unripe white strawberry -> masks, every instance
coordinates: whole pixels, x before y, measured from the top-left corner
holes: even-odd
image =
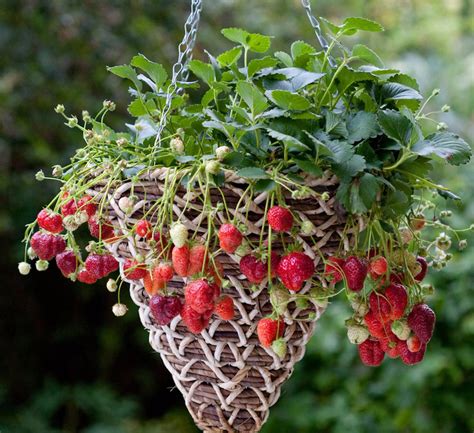
[[[188,238],[188,230],[184,224],[180,223],[176,223],[171,227],[170,232],[170,236],[172,241],[175,246],[179,248],[183,247],[186,243]]]
[[[180,155],[184,153],[184,144],[181,138],[179,137],[175,137],[170,140],[170,149],[176,154]]]
[[[112,311],[115,316],[119,317],[123,316],[127,313],[128,309],[126,305],[125,304],[117,303],[112,307]]]
[[[394,321],[391,325],[391,329],[394,334],[401,340],[407,340],[409,336],[411,331],[406,321],[407,320],[396,320],[398,321]]]
[[[283,338],[279,338],[275,340],[274,340],[272,344],[272,349],[279,358],[282,359],[286,356],[287,350],[287,346],[286,342]]]
[[[32,247],[29,247],[27,251],[27,254],[30,259],[31,260],[35,259],[37,256]]]
[[[20,262],[18,265],[18,269],[20,274],[23,275],[27,275],[29,274],[31,269],[31,265],[29,263],[25,262]]]
[[[117,284],[115,280],[111,279],[110,278],[107,282],[106,286],[108,291],[111,292],[115,292],[117,289]]]
[[[218,161],[214,160],[211,160],[206,163],[205,168],[206,172],[210,174],[218,174],[220,170],[220,164]]]
[[[306,235],[310,235],[314,233],[315,228],[314,224],[309,220],[307,220],[303,222],[301,226],[301,232]]]
[[[369,333],[367,329],[363,326],[359,325],[350,325],[347,330],[347,334],[349,341],[353,344],[360,344],[367,340],[369,337]]]
[[[74,214],[75,221],[78,225],[82,225],[84,223],[88,221],[89,217],[86,211],[84,210],[79,210],[81,211],[77,211],[75,215]]]
[[[287,289],[285,289],[278,287],[271,290],[270,295],[270,300],[272,305],[274,309],[278,315],[282,315],[286,312],[288,303],[290,299],[290,295]]]
[[[70,232],[77,230],[80,224],[76,221],[76,219],[75,215],[68,215],[63,218],[63,225],[67,232],[68,231],[72,231]]]
[[[119,199],[118,204],[120,209],[128,216],[132,214],[134,205],[134,200],[133,200],[129,197],[124,196]]]
[[[356,297],[356,298],[351,299],[350,303],[355,313],[359,316],[365,316],[369,310],[369,308],[367,304],[363,302],[360,298]]]
[[[231,152],[231,149],[227,146],[221,146],[216,149],[215,153],[218,160],[221,161],[225,158],[226,155]]]
[[[48,269],[49,263],[47,260],[38,260],[35,265],[37,270],[39,271],[43,271],[47,269]]]

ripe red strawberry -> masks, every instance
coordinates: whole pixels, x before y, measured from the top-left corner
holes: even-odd
[[[422,344],[420,340],[416,335],[411,335],[406,341],[408,350],[413,353],[418,352],[421,348]]]
[[[345,262],[342,268],[348,285],[349,290],[353,291],[358,292],[363,288],[365,279],[367,275],[368,269],[366,260],[359,258],[355,256],[350,256]]]
[[[93,216],[89,218],[88,225],[91,236],[92,236],[98,239],[106,240],[112,238],[114,235],[114,229],[112,225],[111,225],[109,221],[104,221],[98,222],[97,215],[93,215]]]
[[[77,276],[77,280],[83,283],[88,284],[94,284],[97,280],[97,278],[90,272],[86,269],[82,269],[78,274]]]
[[[378,257],[373,259],[372,259],[369,264],[369,273],[372,279],[375,280],[379,279],[382,276],[386,274],[388,269],[388,265],[387,260],[383,257]]]
[[[39,231],[40,232],[35,232],[30,241],[31,247],[37,256],[41,260],[50,260],[60,253],[64,251],[66,247],[66,243],[62,236],[43,232]]]
[[[210,316],[208,312],[201,314],[197,312],[189,305],[185,304],[181,312],[181,316],[184,323],[189,331],[195,334],[201,333],[208,325]]]
[[[345,262],[344,259],[333,256],[327,259],[327,264],[326,262],[325,267],[324,276],[332,282],[337,283],[343,279],[342,268]]]
[[[436,318],[434,311],[426,304],[416,304],[408,316],[408,324],[410,328],[420,340],[421,342],[425,344],[429,342],[433,334]]]
[[[63,230],[62,217],[60,214],[50,211],[52,210],[44,209],[38,213],[37,220],[39,227],[51,233],[58,234]]]
[[[391,358],[396,358],[399,356],[399,352],[398,345],[401,340],[397,339],[399,338],[389,330],[387,334],[384,338],[379,339],[380,345],[383,351]]]
[[[371,335],[376,338],[384,338],[388,335],[390,330],[391,322],[384,323],[379,320],[374,311],[370,310],[364,317],[364,321]]]
[[[416,281],[421,282],[425,277],[427,273],[428,267],[428,265],[426,260],[424,257],[418,256],[416,259],[416,260],[421,266],[421,270],[414,278]]]
[[[289,290],[298,291],[302,288],[303,284],[312,277],[315,271],[314,261],[307,255],[301,252],[293,252],[281,258],[277,270],[277,274],[282,282]]]
[[[182,302],[179,297],[175,296],[167,296],[155,295],[150,299],[149,306],[150,310],[155,320],[159,325],[164,326],[168,325],[172,321],[174,317],[178,316],[182,312],[183,306]]]
[[[370,292],[369,300],[370,310],[372,311],[377,319],[383,323],[387,322],[390,318],[392,311],[391,306],[385,294],[375,291]]]
[[[188,277],[189,264],[190,252],[189,246],[185,245],[181,247],[173,247],[172,254],[172,261],[174,269],[177,274],[182,277]]]
[[[208,263],[207,250],[204,245],[195,245],[190,249],[189,254],[189,263],[187,273],[190,276],[205,271]]]
[[[168,282],[172,279],[174,275],[174,271],[172,265],[169,263],[160,263],[155,267],[155,271],[160,277],[160,278],[166,282]]]
[[[361,360],[365,365],[370,366],[379,366],[382,362],[384,358],[385,354],[380,344],[377,340],[369,338],[358,346],[359,355]]]
[[[218,237],[220,242],[220,247],[226,252],[230,254],[234,253],[237,248],[242,244],[243,236],[237,228],[232,224],[226,223],[228,224],[223,224],[220,228],[218,233]]]
[[[141,220],[137,222],[136,227],[136,231],[137,235],[143,238],[150,239],[152,238],[152,225],[149,221],[145,220]]]
[[[257,328],[257,332],[258,338],[262,346],[268,349],[276,339],[283,337],[285,326],[283,319],[274,320],[270,318],[262,318],[258,323]]]
[[[234,301],[230,296],[226,295],[216,301],[215,312],[221,319],[226,320],[232,320],[234,317]]]
[[[385,291],[385,295],[391,307],[390,320],[397,320],[403,317],[406,307],[408,303],[408,297],[407,293],[405,289],[402,285],[392,283]]]
[[[267,217],[268,223],[273,230],[279,232],[286,232],[290,231],[293,225],[293,216],[291,212],[286,208],[279,206],[273,206],[268,212]]]
[[[396,284],[403,285],[402,281],[403,281],[404,278],[403,275],[399,274],[391,274],[389,278],[390,282]]]
[[[240,265],[240,271],[251,283],[258,284],[263,281],[263,280],[267,275],[268,270],[266,265],[255,257],[251,255],[247,255],[241,258]]]
[[[63,216],[73,215],[76,213],[77,209],[76,200],[73,198],[69,199],[65,204],[61,206],[61,212]],[[65,192],[62,196],[63,200],[69,197],[69,193]]]
[[[214,308],[215,293],[215,289],[206,279],[199,279],[188,283],[184,290],[186,304],[190,306],[197,312],[200,314],[202,314],[209,310]]]
[[[112,272],[117,270],[119,266],[118,262],[112,255],[108,254],[101,254],[91,253],[86,259],[84,263],[86,269],[96,280],[102,278],[106,276]]]
[[[85,195],[78,201],[77,206],[78,210],[87,212],[88,217],[92,217],[97,211],[97,206],[98,205],[93,202],[93,198],[89,195]]]
[[[66,250],[56,256],[56,263],[62,274],[67,278],[76,272],[79,263],[78,258],[75,253],[71,250]]]
[[[424,357],[426,349],[426,344],[421,343],[420,349],[416,352],[411,352],[409,349],[406,341],[400,341],[398,348],[399,353],[402,360],[405,364],[409,365],[413,365],[418,363],[422,361]]]
[[[166,282],[162,279],[155,266],[151,271],[147,272],[147,273],[143,279],[143,283],[144,287],[148,294],[152,296],[155,295],[162,289],[166,286]]]
[[[145,278],[148,272],[145,265],[134,260],[126,259],[123,266],[123,270],[125,275],[127,279],[132,280],[139,280]]]

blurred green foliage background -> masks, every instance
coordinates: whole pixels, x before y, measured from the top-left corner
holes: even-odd
[[[190,433],[196,431],[179,395],[159,358],[148,345],[147,336],[129,299],[130,313],[118,320],[109,311],[115,299],[101,286],[82,286],[63,279],[55,268],[20,279],[15,267],[22,254],[19,242],[23,228],[55,191],[56,184],[34,182],[34,174],[40,167],[48,173],[52,164],[65,162],[74,148],[81,146],[80,137],[65,126],[52,108],[62,102],[69,112],[80,114],[82,109],[97,111],[105,98],[115,101],[119,108],[112,118],[116,127],[126,119],[127,91],[121,81],[106,72],[105,66],[125,63],[138,52],[167,65],[175,59],[176,47],[189,6],[187,0],[82,0],[0,0],[0,190],[2,197],[0,220],[2,287],[0,293],[0,432],[5,433]],[[387,359],[378,370],[361,366],[355,348],[348,343],[343,322],[348,314],[344,301],[336,300],[330,306],[291,381],[286,385],[280,402],[274,407],[263,433],[358,433],[369,432],[444,433],[473,432],[474,424],[474,237],[469,235],[470,249],[457,255],[448,269],[430,276],[437,289],[430,302],[438,315],[437,330],[423,364],[411,368]],[[439,118],[472,142],[474,135],[474,74],[473,1],[465,0],[314,0],[315,12],[339,23],[345,16],[364,16],[380,21],[388,31],[360,38],[382,55],[387,63],[414,75],[427,95],[437,86],[443,90],[430,106],[434,111],[448,103],[453,109]],[[228,47],[218,32],[221,27],[237,26],[275,36],[273,48],[284,49],[296,38],[316,43],[298,0],[205,0],[196,56],[203,56],[203,48],[215,53]],[[464,199],[463,206],[441,203],[456,212],[453,222],[456,227],[468,226],[474,221],[473,166],[442,170],[436,174]]]

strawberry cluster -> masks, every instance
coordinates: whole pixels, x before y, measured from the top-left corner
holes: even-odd
[[[325,276],[334,282],[344,281],[350,294],[351,303],[355,314],[348,322],[348,337],[351,342],[358,345],[360,359],[366,366],[379,366],[386,355],[391,358],[400,358],[407,366],[422,362],[426,347],[432,336],[435,322],[435,314],[430,307],[421,301],[417,287],[427,274],[427,263],[423,257],[396,250],[388,259],[371,251],[367,257],[350,256],[344,259],[339,257],[331,257],[326,261]],[[399,259],[403,254],[403,260]]]

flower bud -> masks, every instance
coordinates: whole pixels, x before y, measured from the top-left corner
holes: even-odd
[[[38,260],[35,265],[37,270],[39,271],[43,271],[47,269],[48,269],[49,263],[47,260]]]
[[[215,153],[218,160],[221,161],[225,158],[226,155],[231,152],[231,149],[227,146],[221,146],[216,149]]]
[[[111,279],[110,278],[107,282],[106,286],[108,291],[111,292],[115,292],[117,289],[117,284],[115,280]]]
[[[326,191],[325,193],[324,191],[322,195],[321,193],[321,200],[324,201],[328,201],[330,198],[330,194]]]
[[[27,254],[30,259],[31,260],[35,259],[37,256],[35,252],[32,247],[29,247],[27,251]]]
[[[109,100],[104,100],[103,103],[103,108],[104,108],[109,111],[114,111],[116,107],[116,104],[113,102]]]
[[[112,307],[112,311],[115,316],[119,317],[123,316],[127,313],[128,309],[126,305],[125,304],[117,303]]]
[[[65,109],[64,105],[60,104],[58,104],[54,109],[55,112],[59,114],[60,114],[64,113]]]
[[[171,139],[170,144],[170,148],[175,154],[182,155],[184,152],[184,144],[181,138],[179,137],[175,137]]]
[[[45,178],[44,172],[41,170],[39,170],[35,175],[35,179],[38,181],[43,181]]]
[[[61,177],[63,173],[63,170],[61,166],[59,165],[54,165],[52,168],[52,175],[55,177]]]
[[[31,265],[29,263],[25,262],[20,262],[18,265],[18,270],[21,275],[27,275],[29,274],[31,269]]]
[[[77,126],[78,124],[78,120],[76,116],[71,116],[68,120],[67,125],[68,127],[73,128]]]
[[[315,228],[314,224],[309,220],[305,220],[302,224],[301,226],[301,230],[303,234],[308,235],[312,235],[315,229]]]
[[[461,241],[460,239],[458,246],[459,250],[464,250],[467,246],[468,244],[466,239],[462,239]]]
[[[451,107],[449,105],[445,104],[441,109],[442,112],[449,112]]]

